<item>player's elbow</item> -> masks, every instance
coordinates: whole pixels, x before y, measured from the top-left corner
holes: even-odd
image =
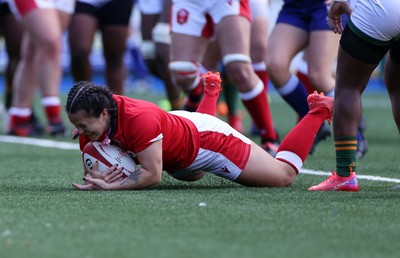
[[[151,178],[153,179],[149,181],[149,186],[152,186],[160,184],[162,179],[161,173],[158,173]]]

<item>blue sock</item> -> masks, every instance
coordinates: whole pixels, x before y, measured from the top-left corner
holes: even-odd
[[[364,140],[364,137],[360,130],[357,132],[357,141],[359,142]]]
[[[291,74],[290,78],[289,79],[281,88],[277,89],[278,92],[287,103],[296,111],[300,118],[304,117],[308,112],[309,110],[307,100],[308,95],[303,84],[300,81],[295,75]]]

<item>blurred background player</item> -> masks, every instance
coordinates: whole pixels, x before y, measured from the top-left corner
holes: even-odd
[[[62,36],[63,31],[68,27],[75,4],[75,0],[54,0],[50,1],[40,0],[11,0],[10,5],[20,19],[24,30],[23,35],[21,51],[21,57],[14,77],[13,86],[13,96],[12,105],[9,111],[10,119],[9,130],[9,134],[20,136],[29,136],[34,134],[32,125],[29,122],[32,111],[31,109],[36,90],[39,87],[41,91],[41,103],[44,108],[48,124],[46,130],[51,136],[64,135],[66,129],[63,123],[61,112],[61,101],[59,95],[59,87],[62,73],[60,59]]]
[[[105,63],[105,74],[107,85],[111,91],[117,94],[123,94],[124,84],[127,74],[127,69],[124,62],[124,56],[126,49],[127,40],[129,33],[130,19],[132,12],[133,4],[133,0],[78,0],[76,3],[75,13],[72,17],[71,23],[69,27],[69,43],[71,58],[71,70],[75,81],[92,80],[92,66],[89,59],[92,49],[93,42],[97,31],[101,32],[103,52]]]
[[[332,33],[326,22],[327,18],[329,1],[297,0],[299,1],[285,0],[281,10],[278,16],[277,23],[271,34],[268,46],[267,67],[271,80],[278,92],[282,97],[296,112],[300,120],[308,112],[307,99],[308,94],[306,88],[313,88],[319,92],[324,92],[326,96],[334,97],[334,92],[335,80],[333,76],[332,69],[337,57],[337,50],[339,42],[339,36]],[[301,76],[301,80],[290,70],[291,64],[295,56],[306,49],[304,56],[307,61],[307,81]],[[313,146],[310,151],[314,151],[317,143],[322,140],[331,135],[329,127],[325,122],[321,127],[318,133]]]
[[[269,11],[269,4],[268,0],[251,0],[249,1],[252,18],[251,24],[250,47],[250,55],[253,68],[258,77],[263,81],[266,95],[268,95],[268,88],[269,80],[265,62],[267,53],[266,52],[268,36],[268,27],[269,21],[268,17]],[[227,122],[234,128],[241,132],[243,132],[241,121],[242,114],[239,113],[237,107],[238,93],[236,88],[230,81],[223,71],[225,77],[223,80],[223,96],[226,102],[228,119]],[[268,150],[272,156],[274,156],[279,145],[279,138],[275,129],[269,129],[267,132],[267,138],[270,139],[263,144],[268,145]],[[272,115],[268,104],[268,110],[265,110],[265,114],[269,125],[268,128],[275,128],[273,122]],[[206,64],[207,70],[209,67]],[[205,62],[207,62],[205,57]]]
[[[8,111],[11,106],[12,101],[13,83],[14,76],[18,63],[20,59],[20,54],[23,30],[21,23],[17,19],[10,9],[8,1],[4,0],[0,0],[0,29],[5,41],[5,47],[7,55],[7,62],[5,71],[4,104],[6,110]],[[32,125],[33,130],[35,134],[40,135],[44,132],[44,128],[37,119],[32,109],[32,111],[30,122]],[[6,124],[9,122],[7,117]]]
[[[337,66],[334,104],[333,121],[336,161],[336,167],[329,178],[318,185],[310,187],[310,191],[359,191],[356,175],[356,165],[357,135],[362,113],[362,101],[361,96],[367,86],[373,72],[388,52],[384,69],[384,79],[391,103],[393,116],[400,133],[400,25],[400,1],[396,0],[377,1],[373,0],[363,0],[356,3],[352,12],[348,1],[335,1],[330,9],[328,23],[334,32],[341,35]],[[347,13],[350,19],[344,29],[342,23],[342,13]]]
[[[255,72],[259,78],[264,82],[265,93],[268,97],[269,87],[269,77],[267,71],[266,63],[268,38],[269,36],[269,0],[249,0],[252,17],[251,33],[250,44],[250,56],[252,60],[252,65]],[[277,147],[280,141],[278,135],[274,126],[272,116],[270,110],[267,113],[269,123],[271,124],[270,128],[274,128],[273,130],[268,131],[270,142],[271,149],[274,149],[274,145]]]
[[[181,98],[181,89],[174,85],[171,79],[171,75],[168,66],[170,59],[170,47],[171,41],[169,19],[170,21],[170,16],[171,0],[138,0],[138,5],[141,15],[141,30],[142,36],[141,53],[150,72],[163,81],[171,110],[181,109],[183,105],[183,98]]]
[[[23,30],[21,24],[17,20],[14,14],[10,11],[9,3],[5,0],[0,0],[0,28],[5,41],[5,45],[6,51],[8,58],[5,74],[5,89],[4,100],[5,106],[7,110],[11,107],[12,97],[12,85],[15,72],[17,66],[20,58],[20,50],[22,35]]]
[[[303,57],[297,62],[296,69],[296,75],[303,84],[310,95],[316,89],[311,82],[308,76],[307,51],[308,52],[306,47]],[[368,142],[364,136],[364,132],[366,128],[366,120],[363,116],[360,122],[358,131],[357,136],[357,150],[356,155],[357,159],[361,158],[367,153],[368,149]],[[317,142],[331,135],[330,127],[325,122],[319,131],[316,138],[317,139],[310,150],[311,155],[315,149]],[[330,74],[334,77],[333,73]]]
[[[262,144],[266,150],[270,149],[267,143],[269,140],[267,131],[274,130],[268,122],[265,112],[270,109],[264,89],[264,84],[255,73],[251,64],[250,53],[250,40],[251,26],[250,9],[248,1],[213,0],[201,1],[191,1],[173,0],[171,20],[172,28],[172,61],[169,66],[176,84],[187,92],[196,91],[200,84],[200,67],[210,38],[215,34],[220,48],[224,67],[229,78],[239,91],[239,97],[259,129]]]

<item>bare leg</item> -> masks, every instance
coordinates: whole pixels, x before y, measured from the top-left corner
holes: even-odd
[[[110,25],[102,27],[103,46],[106,63],[106,72],[107,84],[111,91],[117,94],[123,94],[123,87],[127,72],[126,69],[123,58],[125,52],[126,46],[126,42],[128,35],[128,26],[116,25]]]
[[[385,82],[390,98],[392,107],[392,111],[394,119],[398,128],[399,134],[400,132],[400,87],[399,89],[400,81],[400,64],[393,62],[393,61],[390,55],[388,55],[385,66],[384,77]]]
[[[75,81],[88,81],[92,79],[92,67],[90,63],[89,57],[91,52],[95,34],[98,26],[98,22],[96,18],[90,15],[82,13],[78,13],[73,15],[69,29],[69,43],[71,59],[71,70]]]

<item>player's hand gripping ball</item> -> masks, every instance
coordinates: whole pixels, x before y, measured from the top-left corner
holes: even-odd
[[[91,172],[94,165],[97,160],[99,164],[98,167],[98,172],[103,172],[108,171],[106,170],[117,163],[119,169],[121,167],[123,168],[122,172],[124,176],[128,176],[136,170],[137,166],[133,158],[123,149],[115,144],[111,144],[105,145],[100,142],[88,142],[82,151],[82,157],[85,168],[90,172]]]

